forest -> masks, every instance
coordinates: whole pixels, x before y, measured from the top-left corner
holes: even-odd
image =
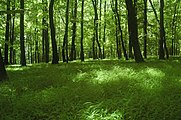
[[[80,0],[0,0],[0,119],[5,120],[104,120],[181,120],[181,77],[180,73],[181,61],[180,53],[181,49],[181,29],[181,7],[180,0]]]

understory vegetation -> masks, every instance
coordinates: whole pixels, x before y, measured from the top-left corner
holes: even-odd
[[[68,64],[64,63],[61,63],[57,65],[47,64],[40,64],[28,65],[27,67],[13,66],[8,66],[7,71],[9,76],[9,80],[5,81],[0,84],[0,119],[3,120],[180,120],[181,118],[181,61],[172,59],[174,60],[159,61],[149,60],[144,63],[137,63],[129,61],[108,60],[98,61],[100,60],[92,61],[87,61],[82,63],[78,62],[72,62]]]

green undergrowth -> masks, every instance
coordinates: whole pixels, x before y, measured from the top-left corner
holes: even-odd
[[[149,60],[144,63],[126,62],[115,60],[104,60],[102,61],[72,62],[67,64],[61,63],[57,65],[47,64],[42,64],[28,65],[27,67],[13,66],[9,66],[7,69],[10,80],[0,83],[0,119],[5,120],[181,120],[181,64],[179,60],[161,61]]]

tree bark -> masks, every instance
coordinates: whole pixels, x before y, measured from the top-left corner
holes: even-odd
[[[120,33],[120,37],[122,45],[122,47],[125,59],[128,60],[128,56],[127,53],[124,42],[123,37],[121,25],[120,18],[118,11],[118,6],[117,8],[118,4],[117,0],[115,2],[115,11],[117,18],[119,31]],[[120,52],[119,54],[121,54]],[[118,42],[118,44],[119,44],[119,43]],[[119,48],[118,47],[118,49],[119,49]]]
[[[147,0],[144,0],[144,51],[143,49],[144,53],[142,54],[144,54],[144,58],[147,58]]]
[[[53,18],[53,12],[54,0],[52,0],[50,1],[49,10],[49,17],[50,25],[51,35],[52,49],[53,55],[52,64],[58,64],[58,56],[57,49],[57,45],[55,37],[55,28]]]
[[[81,49],[80,53],[80,57],[81,61],[84,61],[84,51],[83,46],[84,32],[84,20],[83,22],[84,18],[84,0],[82,0],[82,4],[81,13],[81,43],[80,41],[81,45],[81,46],[80,50]]]
[[[67,62],[68,64],[68,32],[69,18],[69,0],[67,0],[66,11],[65,15],[66,17],[66,21],[65,25],[66,23],[65,27],[65,31],[63,43],[62,54],[63,62]]]
[[[164,16],[163,12],[164,6],[164,1],[162,0],[160,0],[160,32],[159,47],[159,59],[165,59],[164,44]]]
[[[20,15],[20,43],[21,57],[21,61],[20,62],[22,66],[26,66],[25,50],[24,40],[24,0],[20,0],[20,9],[23,10],[22,14],[21,12]]]
[[[48,21],[47,14],[48,12],[47,7],[48,5],[47,0],[42,0],[43,6],[44,4],[43,10],[43,14],[44,16],[42,20],[42,27],[43,25],[42,34],[42,61],[48,63],[49,61],[49,39],[48,30],[48,26],[47,19]]]
[[[1,47],[0,49],[0,81],[6,80],[8,78],[7,74],[4,63],[1,52]]]
[[[104,7],[104,26],[103,39],[103,58],[104,60],[106,56],[105,53],[105,49],[106,35],[106,8],[107,4],[105,0]]]
[[[171,29],[172,31],[172,39],[171,52],[172,57],[174,54],[174,48],[175,40],[176,26],[176,22],[175,24],[176,20],[177,8],[177,2],[174,7],[174,13],[172,21],[172,25]]]
[[[137,20],[137,16],[135,6],[137,5],[133,5],[133,1],[131,0],[126,0],[126,5],[128,13],[128,22],[129,24],[129,22],[133,24],[131,25],[128,24],[128,28],[129,30],[130,28],[129,36],[131,37],[130,40],[131,38],[133,48],[135,61],[139,63],[140,62],[144,62],[144,60],[142,56],[139,44],[138,37],[138,29]]]
[[[96,0],[92,0],[92,2],[94,9],[94,14],[95,12],[94,16],[95,14],[94,19],[94,30],[93,45],[93,59],[96,59],[96,55],[94,54],[96,54],[94,48],[95,42],[96,40],[99,50],[99,58],[103,59],[102,58],[101,46],[98,39],[99,38],[98,35],[98,14],[97,9],[98,1]]]
[[[15,27],[15,14],[16,13],[12,14],[12,23],[11,28],[12,26],[11,30],[11,34],[10,38],[11,36],[10,41],[10,46],[11,44],[10,49],[10,64],[14,64],[13,59],[13,45],[15,38],[15,31],[14,33]],[[12,10],[15,10],[15,0],[13,1],[13,5]]]
[[[4,57],[4,64],[7,65],[8,63],[8,48],[9,50],[8,46],[9,48],[8,44],[10,36],[10,26],[11,14],[7,14],[6,26],[5,37],[5,44]],[[7,0],[7,11],[11,10],[10,9],[10,0]]]
[[[75,0],[74,3],[73,19],[72,33],[72,42],[70,56],[70,61],[76,60],[76,55],[75,42],[76,37],[77,23],[76,25],[77,19],[77,0]]]

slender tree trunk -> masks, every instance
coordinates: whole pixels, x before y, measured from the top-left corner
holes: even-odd
[[[0,81],[6,80],[8,78],[7,73],[5,69],[4,61],[3,60],[1,52],[1,47],[0,49]]]
[[[53,19],[54,17],[53,16],[53,12],[54,0],[52,0],[50,1],[49,10],[49,17],[50,25],[51,35],[52,49],[53,55],[52,64],[58,64],[58,56],[57,49],[57,45],[55,37],[55,28]]]
[[[7,14],[6,26],[5,37],[5,44],[4,57],[4,64],[7,65],[8,63],[8,44],[10,36],[10,24],[11,14]],[[10,9],[10,0],[7,0],[7,11],[11,10]]]
[[[21,57],[21,61],[20,62],[22,66],[26,66],[25,50],[24,40],[24,0],[20,0],[20,9],[23,10],[22,14],[21,12],[20,15],[20,43]]]
[[[173,57],[174,53],[174,48],[175,38],[175,34],[176,28],[175,30],[176,26],[175,28],[176,24],[175,26],[176,19],[177,9],[177,4],[175,4],[174,9],[174,13],[172,21],[172,30],[171,28],[172,32],[172,43],[171,47],[172,45],[171,50],[171,54]]]
[[[10,64],[14,64],[13,61],[13,45],[15,38],[15,34],[14,36],[15,32],[14,34],[15,26],[15,14],[13,14],[12,17],[12,26],[11,24],[12,28],[11,30],[11,34],[10,38],[11,36],[10,41],[10,46],[11,44],[10,49]],[[12,10],[15,10],[15,0],[14,0]]]
[[[122,58],[121,57],[120,49],[119,42],[119,38],[121,37],[118,37],[118,21],[115,15],[115,19],[116,31],[116,37],[115,35],[116,39],[116,48],[118,59]]]
[[[136,63],[137,62],[144,62],[144,60],[142,56],[139,44],[138,37],[138,31],[137,18],[135,6],[137,5],[133,5],[133,4],[132,0],[126,0],[126,5],[128,13],[128,22],[132,23],[131,27],[129,24],[128,28],[130,29],[130,35],[133,47],[134,55]]]
[[[69,0],[67,0],[66,11],[65,15],[66,17],[66,21],[65,25],[66,23],[65,27],[65,31],[63,43],[62,54],[63,62],[67,62],[68,64],[68,31],[69,17]]]
[[[43,25],[42,34],[42,61],[48,63],[49,61],[49,40],[48,29],[48,25],[47,20],[48,20],[47,16],[46,16],[48,12],[47,7],[48,5],[47,0],[42,0],[43,6],[44,4],[43,10],[43,14],[44,16],[42,20],[42,27]]]
[[[44,32],[44,36],[45,48],[45,62],[48,63],[49,61],[49,43],[50,45],[49,40],[49,35],[48,22],[47,23],[48,19],[48,15],[47,17],[45,17],[44,21],[45,19],[44,24],[45,22],[44,26],[45,26]],[[45,0],[45,5],[46,5],[45,9],[45,13],[48,14],[48,9],[47,8],[48,4],[47,0]]]
[[[104,9],[104,27],[103,40],[103,58],[104,60],[106,56],[105,55],[105,49],[106,35],[106,8],[107,4],[105,0]]]
[[[162,0],[160,0],[160,32],[159,47],[159,59],[165,59],[165,58],[164,55],[165,57],[164,48],[164,15],[163,11],[164,7],[164,1]]]
[[[48,29],[48,23],[46,23],[46,28],[44,32],[45,36],[45,62],[48,63],[49,61],[49,36],[48,32],[49,34]]]
[[[158,15],[157,14],[156,9],[155,9],[151,0],[149,0],[151,6],[155,15],[155,17],[158,23],[159,23]]]
[[[120,31],[120,37],[122,45],[122,47],[125,59],[128,60],[128,56],[127,53],[124,42],[123,37],[121,25],[120,18],[118,11],[118,7],[117,9],[118,4],[117,0],[115,2],[115,13],[117,18],[119,31]],[[119,54],[121,54],[120,52]],[[118,42],[118,44],[119,44],[119,43]],[[118,49],[119,51],[119,48]]]
[[[95,17],[94,20],[94,31],[93,44],[94,46],[94,41],[96,41],[99,49],[99,58],[103,59],[102,58],[101,46],[98,39],[99,38],[98,35],[98,14],[97,9],[98,1],[96,0],[92,0],[93,5],[94,9],[95,16],[93,17]],[[93,55],[95,51],[93,50],[94,51],[93,53]],[[94,59],[94,54],[93,57]],[[94,49],[94,47],[92,48]]]
[[[147,58],[147,0],[144,0],[144,52],[143,55],[144,53],[144,58]]]
[[[42,25],[42,62],[45,62],[45,31],[46,27],[45,29],[46,20],[45,22],[46,17],[45,19],[45,14],[46,8],[44,0],[42,0],[43,8],[43,12]]]
[[[102,15],[102,0],[100,0],[99,7],[100,7],[99,10],[99,20],[98,24],[99,34],[98,33],[99,38],[99,42],[101,42],[102,36],[102,24],[101,26],[102,22],[101,20],[103,19],[101,19]],[[101,54],[101,60],[103,57],[101,52]]]
[[[76,53],[75,44],[76,34],[77,24],[76,26],[77,18],[77,0],[75,0],[74,3],[73,19],[73,23],[72,30],[73,31],[72,34],[72,42],[70,56],[70,61],[76,60]]]
[[[169,55],[166,43],[165,31],[164,26],[164,0],[160,0],[160,21],[159,21],[157,13],[155,9],[151,0],[149,0],[150,3],[152,8],[155,15],[155,17],[157,21],[160,26],[160,32],[159,47],[158,51],[159,57],[159,59],[165,59],[165,51],[166,53],[167,60],[169,57]]]
[[[82,4],[81,13],[81,43],[80,41],[81,45],[81,49],[80,54],[81,61],[84,61],[84,51],[83,46],[84,32],[84,20],[83,22],[84,18],[84,0],[82,0]]]

